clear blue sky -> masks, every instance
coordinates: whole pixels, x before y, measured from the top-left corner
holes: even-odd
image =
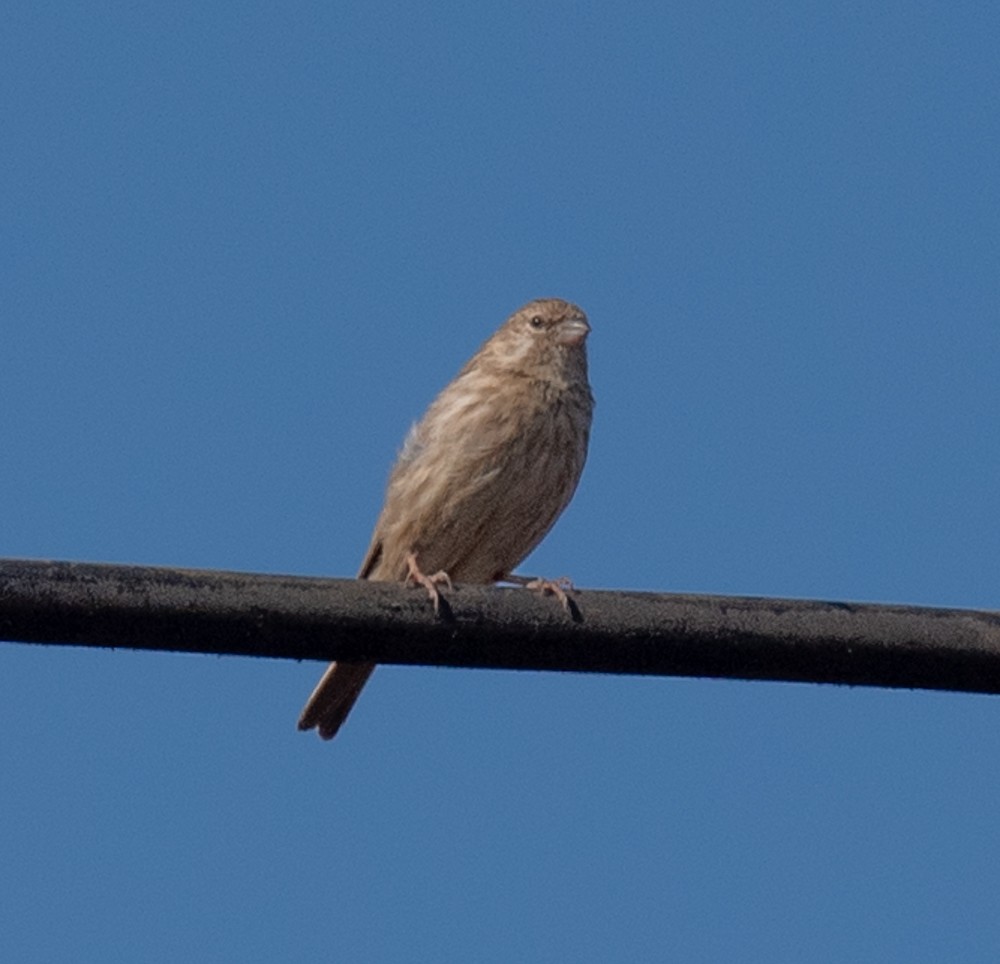
[[[526,567],[579,585],[1000,608],[1000,11],[991,3],[388,4],[54,4],[32,0],[8,8],[1,39],[0,555],[353,576],[368,542],[389,467],[408,425],[509,311],[536,295],[571,298],[589,311],[597,415],[589,464],[573,505]],[[0,644],[0,960],[24,962],[339,961],[996,961],[1000,952],[1000,699],[977,696],[734,682],[382,668],[334,745],[294,729],[319,664]]]

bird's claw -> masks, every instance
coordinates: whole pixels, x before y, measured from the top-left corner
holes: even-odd
[[[513,574],[508,574],[501,580],[515,584],[544,596],[552,595],[557,598],[565,611],[576,619],[575,604],[571,595],[575,588],[571,580],[564,576],[554,580],[537,577],[526,577]]]
[[[426,590],[433,604],[435,613],[439,615],[443,599],[437,586],[445,586],[449,591],[453,589],[453,585],[448,573],[442,570],[430,575],[424,574],[417,564],[416,553],[412,552],[406,556],[407,570],[406,583],[421,586]]]
[[[569,594],[574,588],[572,581],[567,577],[561,577],[555,580],[540,578],[531,579],[524,583],[524,587],[543,596],[552,595],[556,597],[566,612],[571,612],[571,598]]]

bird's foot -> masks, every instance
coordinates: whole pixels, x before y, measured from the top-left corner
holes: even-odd
[[[437,586],[445,586],[450,591],[453,587],[449,574],[442,570],[430,575],[425,574],[418,566],[416,553],[410,552],[406,558],[408,572],[406,582],[421,586],[428,592],[429,597],[433,604],[435,613],[440,615],[442,605],[444,601]]]
[[[552,595],[559,601],[565,611],[575,619],[578,610],[571,594],[574,589],[572,581],[567,577],[561,577],[555,580],[536,577],[527,577],[514,574],[507,574],[502,581],[508,582],[538,593],[543,596]]]

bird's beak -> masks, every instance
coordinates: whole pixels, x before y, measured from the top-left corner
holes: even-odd
[[[584,317],[576,316],[562,321],[559,325],[557,340],[560,344],[572,346],[582,344],[591,330],[590,325]]]

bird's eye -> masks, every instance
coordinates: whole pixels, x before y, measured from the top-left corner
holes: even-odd
[[[543,319],[539,316],[533,316],[530,320],[531,327],[537,330],[543,328]]]

